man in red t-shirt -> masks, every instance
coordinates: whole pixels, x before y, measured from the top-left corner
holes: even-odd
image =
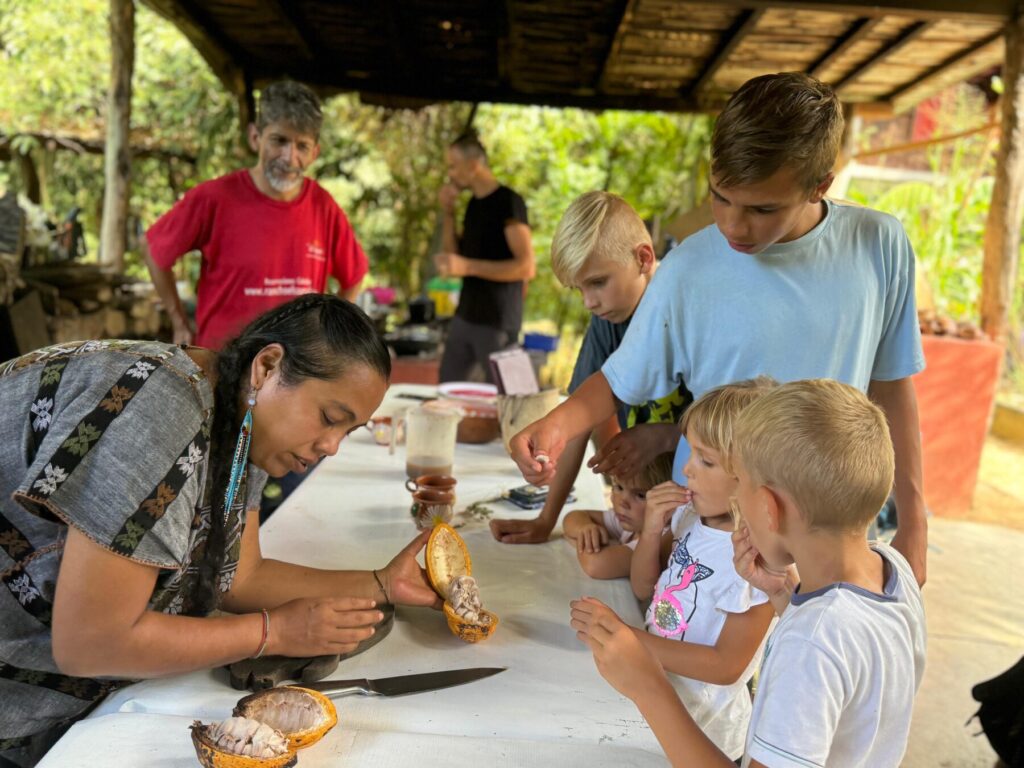
[[[201,184],[191,190],[147,231],[141,248],[157,290],[171,318],[175,343],[194,343],[217,350],[253,318],[299,294],[325,291],[329,274],[339,280],[341,297],[354,301],[368,268],[367,260],[343,211],[322,187],[303,173],[319,154],[318,138],[323,119],[318,98],[308,88],[291,80],[271,84],[262,92],[256,124],[249,126],[249,143],[258,156],[256,165]],[[181,256],[195,249],[203,254],[197,292],[196,331],[190,326],[178,295],[171,267]]]

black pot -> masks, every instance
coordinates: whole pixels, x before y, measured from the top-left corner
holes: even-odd
[[[401,328],[392,333],[388,334],[384,337],[385,341],[394,351],[398,356],[419,354],[423,352],[434,352],[440,344],[440,332],[428,326],[413,326],[409,325]]]
[[[411,339],[396,339],[387,341],[388,346],[392,348],[397,356],[402,356],[417,355],[422,352],[430,352],[435,350],[438,346],[437,342]]]
[[[420,296],[409,300],[408,304],[410,324],[419,324],[428,323],[434,320],[435,316],[435,305],[433,299],[425,296]]]

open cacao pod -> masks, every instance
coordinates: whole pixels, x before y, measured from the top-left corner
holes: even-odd
[[[337,723],[336,709],[330,700],[318,692],[295,686],[282,686],[261,691],[245,697],[238,702],[230,719],[206,725],[196,720],[191,727],[192,738],[200,763],[207,768],[287,768],[296,764],[296,750],[315,744]]]
[[[450,631],[465,642],[476,642],[487,638],[495,631],[498,621],[497,615],[482,608],[475,580],[471,578],[472,570],[471,559],[463,539],[452,527],[446,524],[439,524],[434,527],[427,544],[425,560],[428,577],[435,591],[445,600],[444,611]]]

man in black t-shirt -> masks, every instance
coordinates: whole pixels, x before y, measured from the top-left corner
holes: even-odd
[[[525,203],[520,195],[499,183],[488,165],[486,152],[474,133],[467,133],[456,139],[446,151],[449,181],[440,191],[439,198],[443,211],[443,251],[433,256],[440,275],[462,277],[463,283],[457,310],[449,328],[440,370],[440,381],[491,380],[488,356],[516,342],[522,321],[526,282],[535,275],[535,261]],[[461,236],[457,233],[454,210],[458,193],[468,189],[474,194],[466,209]]]

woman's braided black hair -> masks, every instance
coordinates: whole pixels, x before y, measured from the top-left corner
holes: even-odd
[[[391,361],[387,348],[368,317],[353,304],[336,296],[324,294],[305,294],[258,317],[224,347],[217,359],[217,379],[214,390],[214,413],[211,433],[208,494],[211,506],[210,529],[198,566],[199,576],[191,600],[189,613],[203,615],[217,607],[220,595],[218,585],[221,566],[225,558],[225,524],[224,496],[229,480],[233,455],[242,416],[241,406],[247,395],[251,363],[260,350],[271,344],[280,344],[284,350],[280,371],[282,385],[290,386],[306,379],[336,379],[353,365],[366,365],[387,381],[391,371]]]

